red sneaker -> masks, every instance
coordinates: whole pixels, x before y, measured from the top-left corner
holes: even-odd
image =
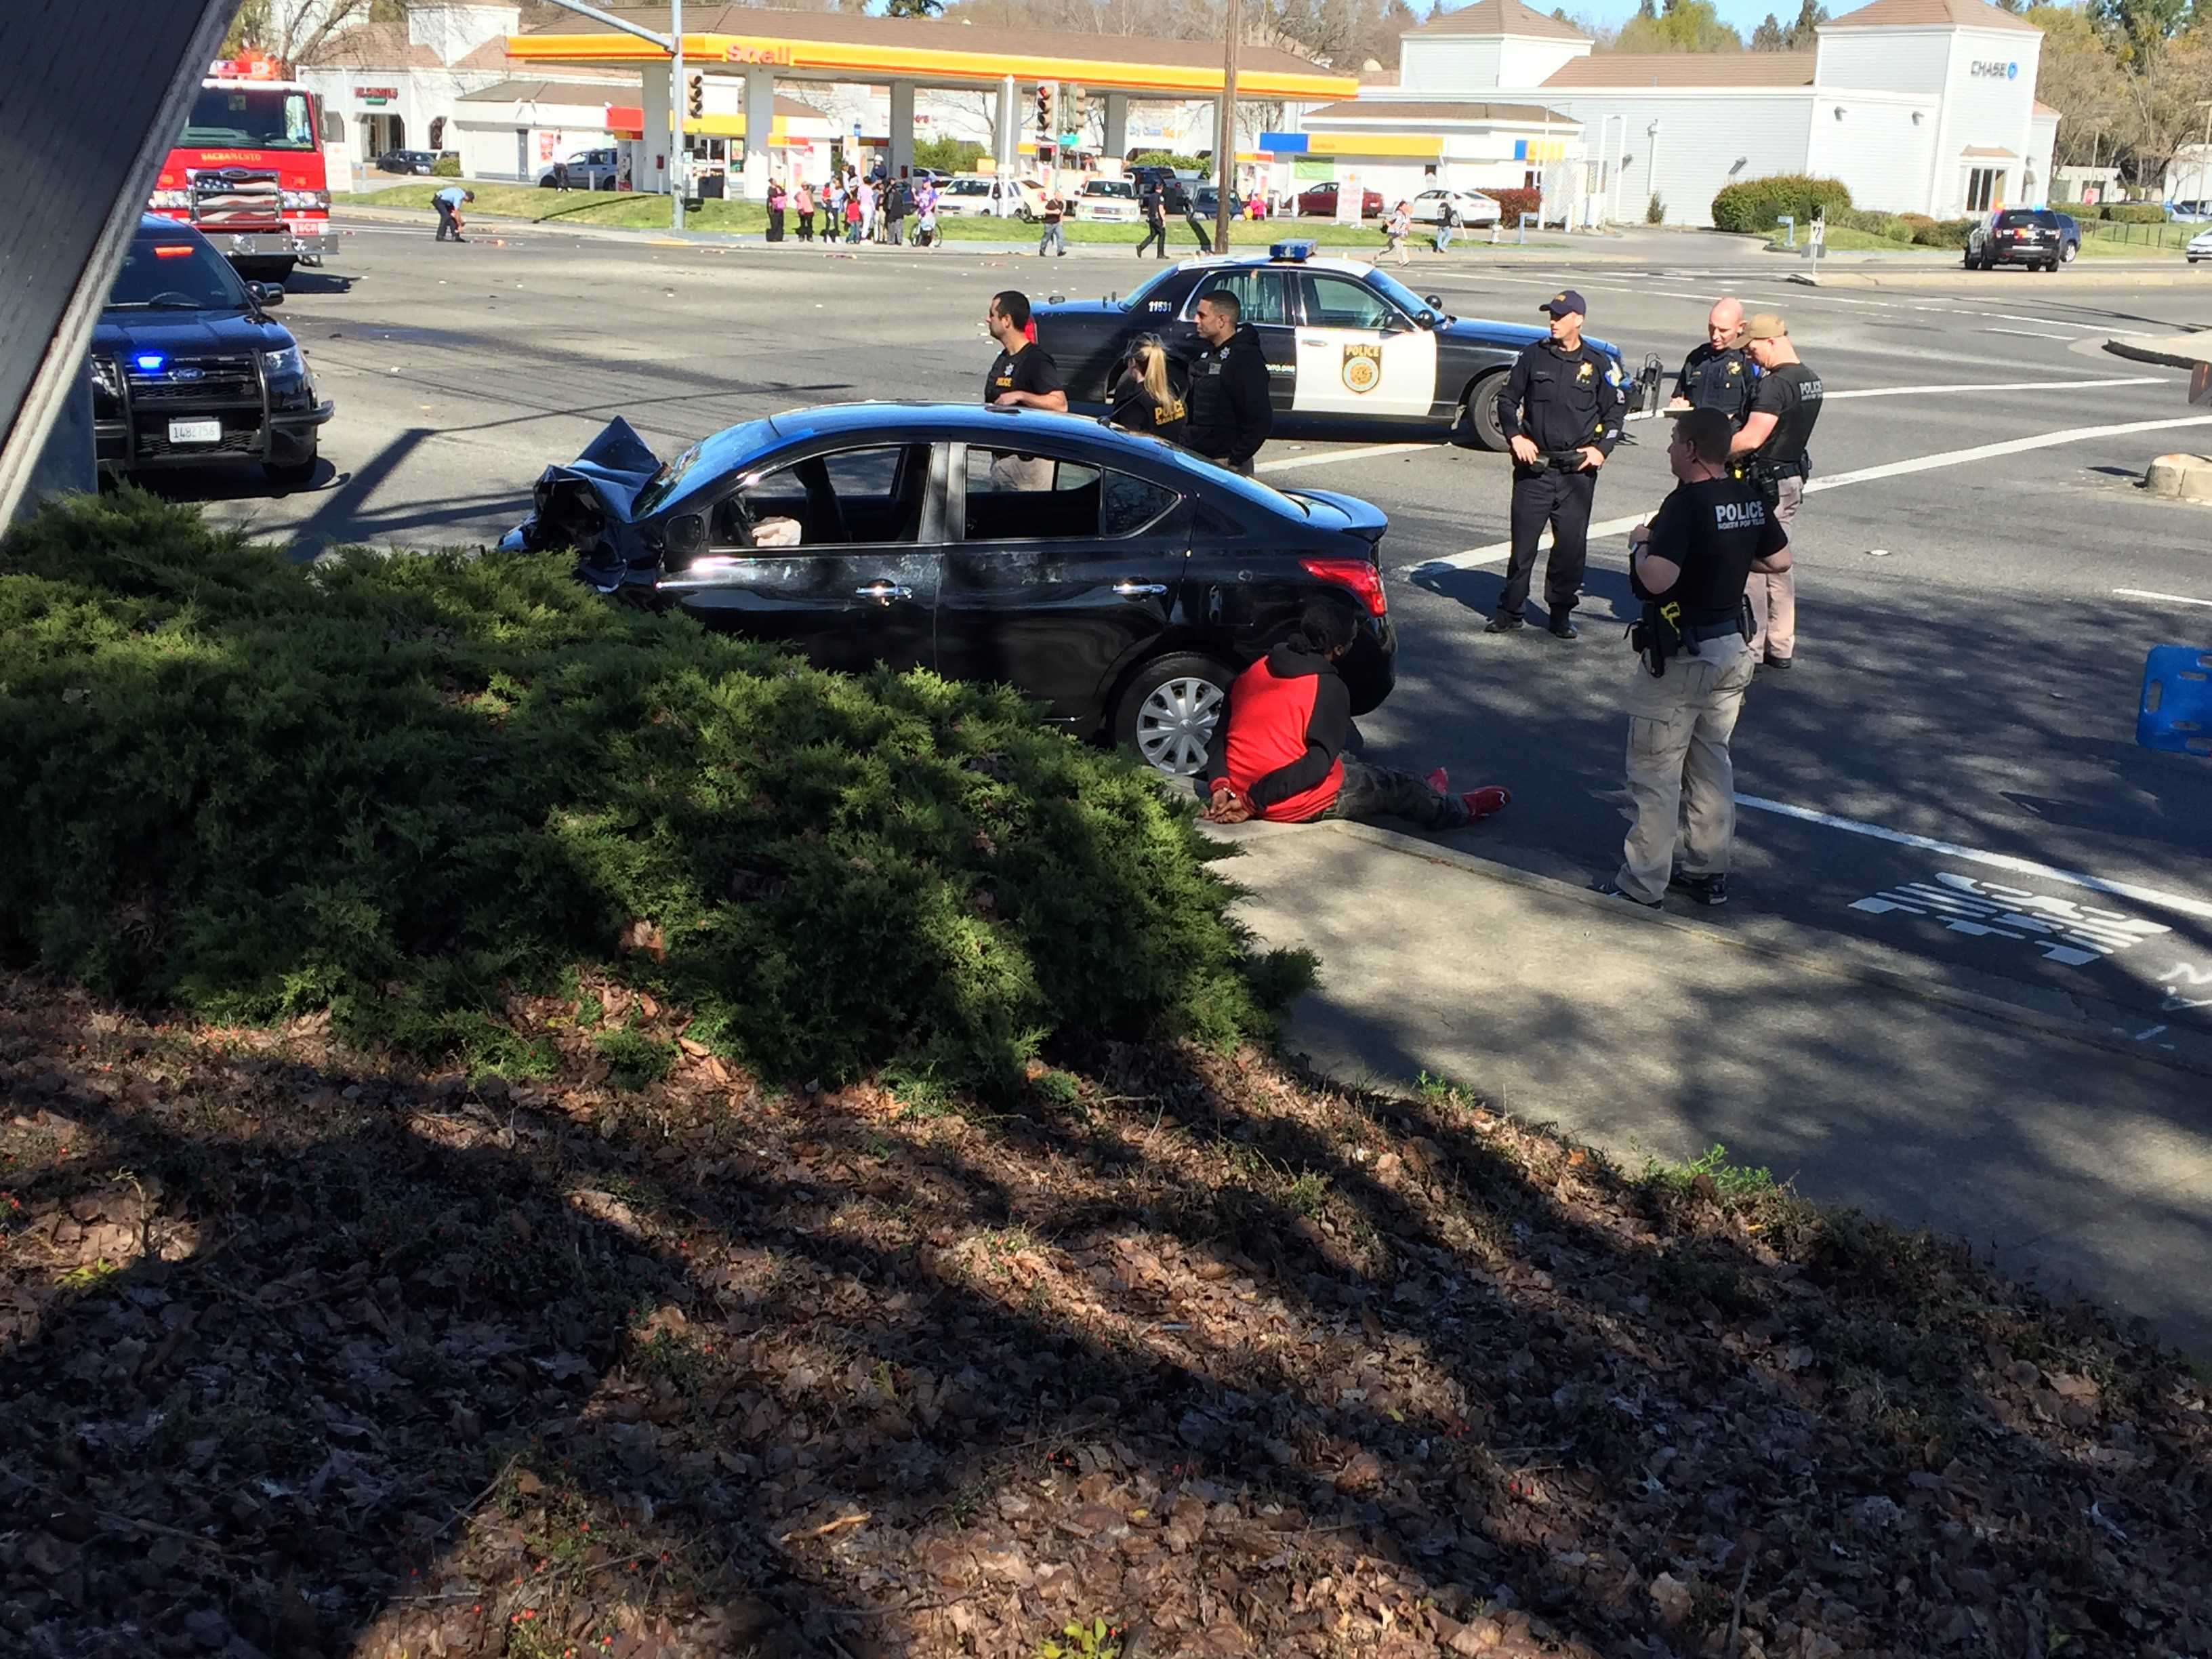
[[[1510,791],[1501,787],[1491,786],[1468,792],[1461,797],[1468,811],[1470,823],[1494,814],[1510,803]]]
[[[1429,787],[1440,794],[1449,793],[1449,790],[1448,772],[1440,766],[1427,775],[1425,781]]]

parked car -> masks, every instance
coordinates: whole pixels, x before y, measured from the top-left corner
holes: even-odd
[[[2206,259],[2212,259],[2212,231],[2206,231],[2193,237],[2185,250],[2187,261],[2192,264]]]
[[[1339,188],[1334,181],[1317,185],[1299,194],[1296,199],[1297,214],[1306,216],[1336,217]],[[1363,218],[1378,217],[1384,212],[1384,201],[1380,191],[1364,189],[1361,210]]]
[[[1075,219],[1096,222],[1135,223],[1141,216],[1138,186],[1132,179],[1095,178],[1086,179],[1071,202]]]
[[[1416,223],[1435,224],[1439,222],[1445,201],[1450,202],[1457,223],[1463,227],[1487,227],[1498,223],[1501,210],[1497,200],[1476,191],[1438,188],[1424,191],[1410,200],[1409,216]]]
[[[146,214],[133,237],[119,274],[94,328],[88,372],[92,384],[96,456],[100,468],[112,475],[219,463],[259,462],[270,479],[283,485],[306,483],[316,471],[319,428],[331,418],[335,405],[319,398],[295,340],[266,313],[283,300],[282,286],[246,283],[202,233],[177,222]]]
[[[617,152],[611,147],[575,152],[566,158],[571,188],[590,190],[612,190],[616,187],[618,168]],[[539,187],[555,188],[554,163],[549,162],[539,168],[535,178]]]
[[[1042,210],[1043,194],[1041,187],[1025,180],[1005,181],[989,174],[968,173],[957,175],[940,185],[938,211],[940,216],[985,216],[999,213],[1000,199],[1012,191],[1007,214],[1025,221],[1034,220]]]
[[[1219,197],[1218,186],[1207,184],[1193,191],[1190,197],[1193,210],[1200,221],[1211,224],[1218,220]],[[1245,199],[1233,191],[1229,201],[1231,219],[1242,219],[1245,213]]]
[[[1012,683],[1069,731],[1126,744],[1164,773],[1187,776],[1200,769],[1226,689],[1235,675],[1288,635],[1309,602],[1336,602],[1358,622],[1358,641],[1341,665],[1355,715],[1378,706],[1393,687],[1395,641],[1381,571],[1386,515],[1363,501],[1322,489],[1275,490],[1162,441],[1071,416],[975,406],[868,404],[806,409],[750,422],[704,439],[665,465],[617,419],[573,464],[549,468],[536,484],[534,513],[501,543],[510,550],[575,549],[578,576],[602,592],[796,649],[823,669],[927,668],[950,678]]]
[[[376,157],[373,164],[376,170],[386,173],[425,176],[432,174],[439,156],[437,152],[425,150],[398,149],[386,152]]]
[[[2079,225],[2072,217],[2045,209],[2021,209],[1999,211],[1988,226],[1978,226],[1972,234],[1963,258],[1966,269],[1987,270],[2001,264],[2016,264],[2051,272],[2078,257],[2081,237]]]
[[[1128,296],[1091,302],[1054,300],[1033,309],[1038,341],[1058,364],[1072,404],[1102,412],[1135,336],[1156,332],[1179,364],[1196,356],[1195,310],[1200,299],[1219,289],[1234,293],[1267,357],[1277,429],[1423,438],[1497,451],[1507,447],[1494,407],[1505,375],[1522,348],[1548,336],[1546,326],[1455,318],[1436,295],[1424,298],[1363,259],[1319,258],[1311,241],[1285,240],[1265,254],[1194,259],[1171,264]],[[1593,337],[1636,408],[1656,408],[1658,368],[1653,358],[1642,376],[1629,377],[1614,347]]]
[[[2180,200],[2165,204],[2168,221],[2177,222],[2203,222],[2212,218],[2212,203],[2197,200]]]

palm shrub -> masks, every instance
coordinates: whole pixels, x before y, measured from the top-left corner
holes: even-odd
[[[133,490],[46,509],[0,546],[0,959],[72,977],[102,993],[244,1021],[327,1008],[348,1033],[439,1059],[501,1041],[492,1019],[508,988],[547,988],[580,963],[692,1011],[690,1034],[775,1077],[840,1079],[896,1062],[977,1087],[1004,1086],[1053,1039],[1181,1033],[1222,1043],[1267,1029],[1269,1010],[1302,983],[1301,961],[1249,955],[1190,813],[1138,764],[1048,730],[1012,691],[950,684],[927,674],[835,676],[689,623],[607,605],[573,582],[561,556],[380,556],[360,550],[309,567],[204,525],[194,513]]]

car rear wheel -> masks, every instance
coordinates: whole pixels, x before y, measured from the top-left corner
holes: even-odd
[[[1473,447],[1492,452],[1504,451],[1508,442],[1498,419],[1497,399],[1506,371],[1499,369],[1478,377],[1468,388],[1454,427],[1454,441],[1462,447]]]
[[[1194,653],[1173,653],[1146,664],[1127,684],[1116,710],[1114,733],[1116,742],[1136,751],[1146,763],[1169,776],[1192,777],[1203,769],[1214,732],[1224,709],[1232,672],[1218,661]]]
[[[2061,264],[2071,264],[2078,256],[2078,245],[2069,243],[2063,246],[2059,256]]]

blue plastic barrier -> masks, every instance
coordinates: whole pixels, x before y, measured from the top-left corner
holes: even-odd
[[[2212,757],[2212,649],[2184,646],[2154,647],[2147,656],[2136,732],[2137,744],[2151,750]]]

